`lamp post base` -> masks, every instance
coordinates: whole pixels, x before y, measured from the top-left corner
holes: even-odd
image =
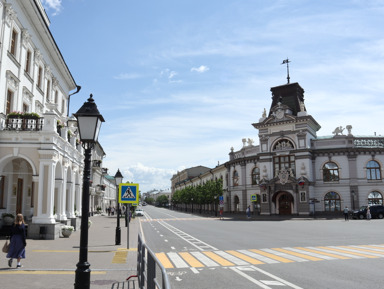
[[[116,227],[115,240],[115,245],[121,245],[121,229],[120,227]]]
[[[74,287],[75,289],[79,289],[90,288],[90,280],[91,270],[89,269],[90,265],[88,262],[83,262],[85,263],[79,263],[77,264],[77,268],[75,274],[75,282]]]

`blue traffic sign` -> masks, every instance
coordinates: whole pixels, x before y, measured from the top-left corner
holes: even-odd
[[[119,203],[136,203],[138,202],[139,190],[139,184],[138,184],[123,183],[119,185]]]

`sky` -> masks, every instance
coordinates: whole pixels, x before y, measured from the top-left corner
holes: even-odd
[[[304,97],[307,111],[322,126],[316,136],[331,136],[336,127],[352,125],[352,135],[384,135],[382,116],[384,109],[384,0],[341,0],[337,1],[289,0],[137,0],[41,0],[51,21],[50,29],[77,84],[82,87],[81,92],[71,97],[70,114],[75,113],[92,93],[99,110],[105,119],[98,139],[106,154],[103,164],[112,176],[120,168],[126,182],[139,183],[141,192],[171,188],[171,176],[182,169],[201,165],[212,168],[229,160],[230,149],[241,150],[243,138],[252,138],[258,146],[258,131],[251,125],[258,122],[265,108],[269,111],[271,104],[270,88],[287,83],[287,68],[281,62],[289,57],[290,83],[298,82],[305,91]]]

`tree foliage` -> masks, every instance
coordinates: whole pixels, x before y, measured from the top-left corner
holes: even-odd
[[[176,190],[172,197],[172,202],[174,205],[181,204],[206,204],[213,203],[216,199],[224,193],[222,188],[223,184],[222,178],[217,180],[210,180],[201,185],[193,186],[188,186],[180,190]]]

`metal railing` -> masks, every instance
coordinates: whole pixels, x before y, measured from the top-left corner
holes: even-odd
[[[138,280],[140,289],[146,288],[147,289],[156,289],[154,288],[163,289],[171,289],[169,281],[168,276],[164,267],[152,251],[142,240],[139,233],[138,240],[137,268]]]

